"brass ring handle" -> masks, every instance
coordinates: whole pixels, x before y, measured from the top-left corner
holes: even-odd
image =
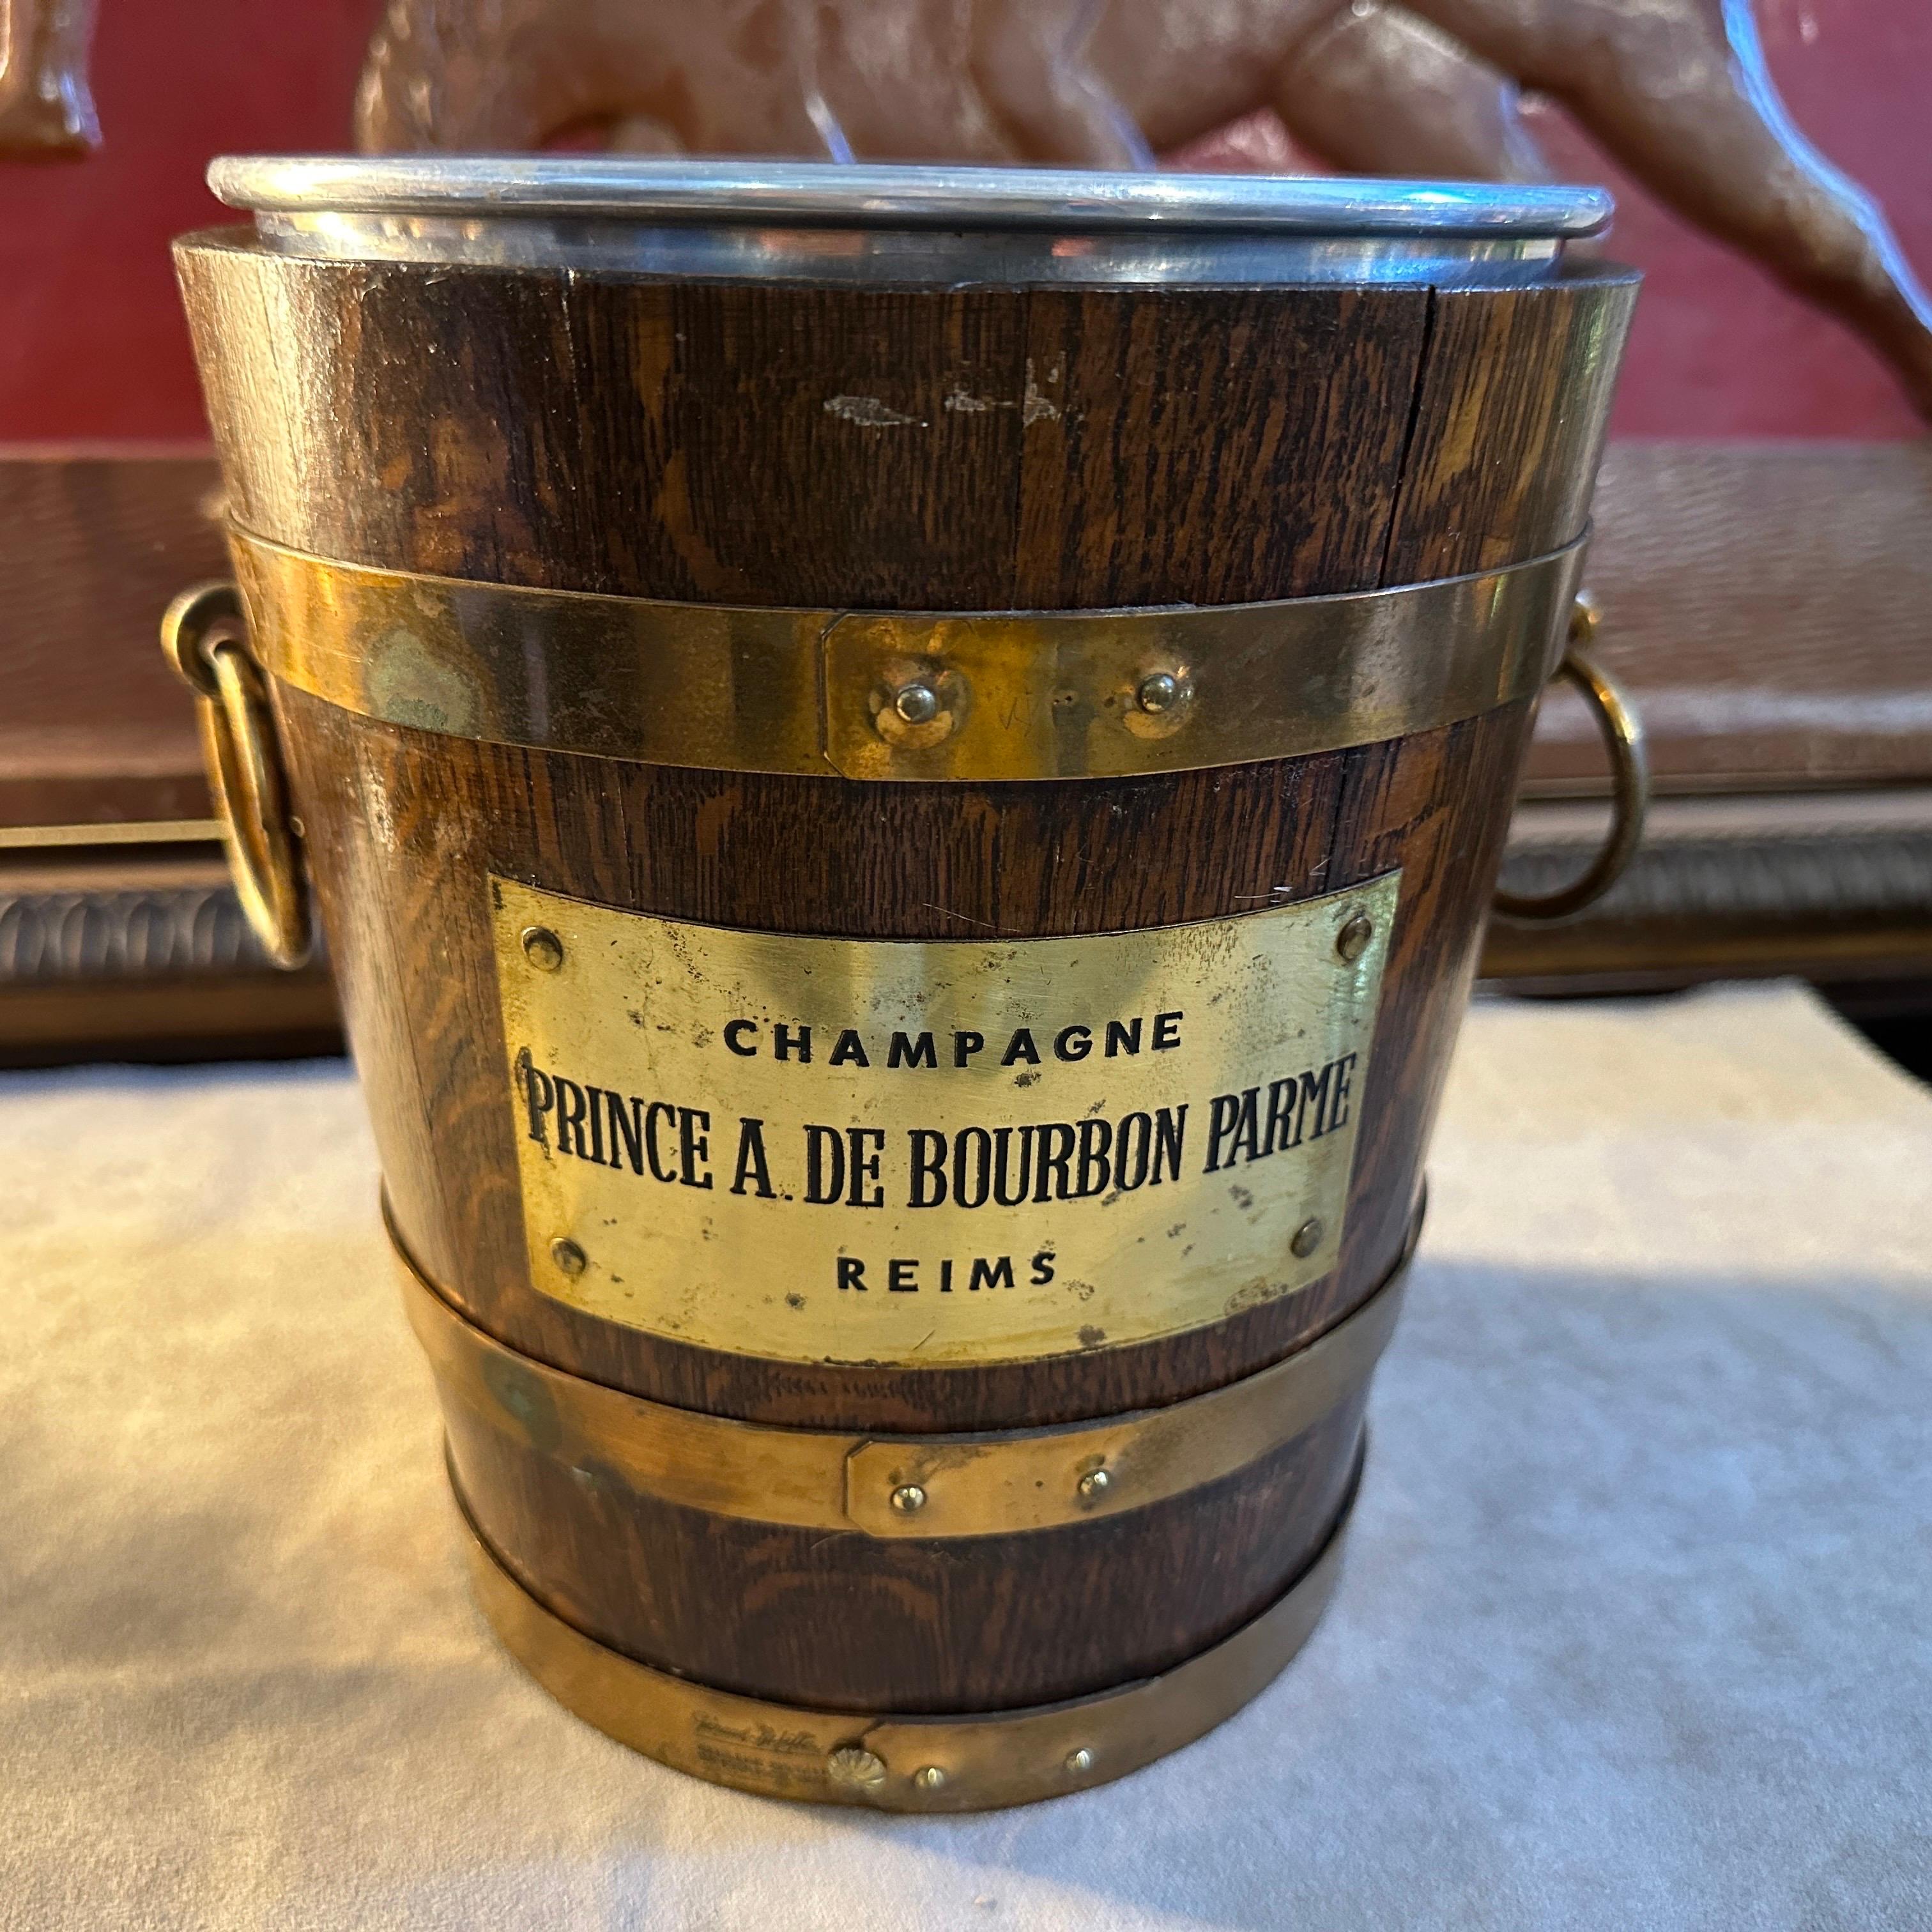
[[[1641,719],[1623,689],[1598,663],[1588,649],[1597,628],[1598,610],[1586,596],[1579,596],[1572,614],[1566,650],[1555,674],[1572,683],[1588,704],[1602,732],[1612,760],[1612,820],[1609,837],[1588,868],[1572,884],[1545,896],[1522,896],[1498,890],[1492,901],[1495,911],[1507,918],[1526,921],[1554,921],[1574,916],[1600,898],[1621,877],[1641,842],[1649,799],[1650,772],[1647,742]]]
[[[238,591],[232,584],[215,581],[184,592],[171,603],[161,622],[161,646],[174,668],[194,692],[204,756],[238,897],[253,931],[275,965],[299,967],[312,949],[313,927],[308,885],[265,679],[248,649],[245,620]]]

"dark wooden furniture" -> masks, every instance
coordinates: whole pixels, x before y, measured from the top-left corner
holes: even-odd
[[[1932,600],[1932,457],[1921,444],[1612,442],[1598,478],[1588,579],[1606,613],[1598,647],[1646,711],[1660,800],[1630,877],[1587,915],[1557,927],[1490,926],[1480,970],[1488,982],[1537,992],[1648,990],[1737,975],[1802,976],[1843,998],[1908,1012],[1931,1005],[1932,731],[1922,694]],[[225,882],[187,696],[152,650],[158,615],[176,590],[228,568],[217,524],[220,472],[206,451],[115,446],[14,448],[0,458],[0,554],[15,606],[0,635],[0,667],[14,700],[0,730],[0,1060],[235,1055],[324,1050],[340,1042],[326,968],[278,975],[246,934]],[[1511,883],[1540,890],[1581,869],[1603,828],[1601,752],[1565,693],[1546,699],[1512,831]]]
[[[274,970],[240,916],[218,844],[190,705],[153,647],[160,613],[184,585],[226,573],[218,466],[205,448],[115,446],[11,448],[0,454],[0,571],[9,598],[0,638],[0,1065],[97,1058],[177,1059],[334,1051],[340,1042],[332,987],[322,962],[291,976]]]
[[[1641,706],[1651,735],[1657,793],[1644,847],[1624,880],[1579,920],[1541,930],[1496,922],[1488,935],[1482,971],[1496,984],[1546,992],[1655,990],[1726,976],[1800,976],[1858,1006],[1876,997],[1895,1011],[1932,1011],[1932,452],[1924,444],[1612,442],[1596,492],[1589,581],[1604,609],[1599,650]],[[1601,833],[1600,754],[1586,723],[1558,692],[1546,702],[1511,837],[1510,882],[1537,890],[1580,868]]]

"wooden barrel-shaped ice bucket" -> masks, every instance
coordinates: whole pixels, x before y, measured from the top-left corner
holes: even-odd
[[[178,261],[226,479],[238,586],[183,599],[170,638],[198,690],[244,900],[283,957],[306,947],[311,886],[376,1130],[403,1292],[436,1373],[479,1600],[510,1650],[581,1717],[674,1766],[753,1791],[922,1811],[1016,1803],[1106,1781],[1202,1734],[1274,1677],[1321,1613],[1363,1463],[1364,1400],[1418,1229],[1423,1161],[1538,693],[1565,659],[1592,481],[1635,278],[1564,252],[1608,212],[1589,191],[584,160],[218,163],[214,182],[256,224],[187,238]]]

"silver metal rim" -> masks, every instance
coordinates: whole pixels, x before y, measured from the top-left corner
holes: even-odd
[[[207,178],[217,197],[238,208],[290,213],[428,214],[464,219],[563,215],[696,220],[709,224],[826,224],[841,227],[998,226],[1093,232],[1160,224],[1195,230],[1234,229],[1315,236],[1580,237],[1600,232],[1612,213],[1610,195],[1594,188],[1020,169],[602,157],[406,155],[377,158],[219,157]]]
[[[209,185],[224,202],[253,212],[265,244],[280,251],[333,258],[595,268],[657,275],[838,282],[1268,284],[1343,281],[1504,286],[1546,279],[1568,240],[1601,232],[1612,210],[1600,189],[1061,170],[601,158],[411,156],[382,158],[220,158],[209,168]]]

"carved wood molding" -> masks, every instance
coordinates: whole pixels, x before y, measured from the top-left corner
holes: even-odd
[[[250,933],[232,888],[224,881],[144,888],[121,886],[50,890],[0,886],[0,982],[82,979],[124,979],[250,970],[266,972],[270,966]]]
[[[1644,846],[1613,890],[1581,918],[1541,928],[1493,921],[1486,938],[1482,976],[1525,990],[1639,990],[1724,977],[1791,974],[1824,982],[1932,976],[1932,786],[1892,789],[1661,800],[1653,809]],[[1600,837],[1601,806],[1546,801],[1521,807],[1513,825],[1504,881],[1519,892],[1550,891],[1580,872]]]

